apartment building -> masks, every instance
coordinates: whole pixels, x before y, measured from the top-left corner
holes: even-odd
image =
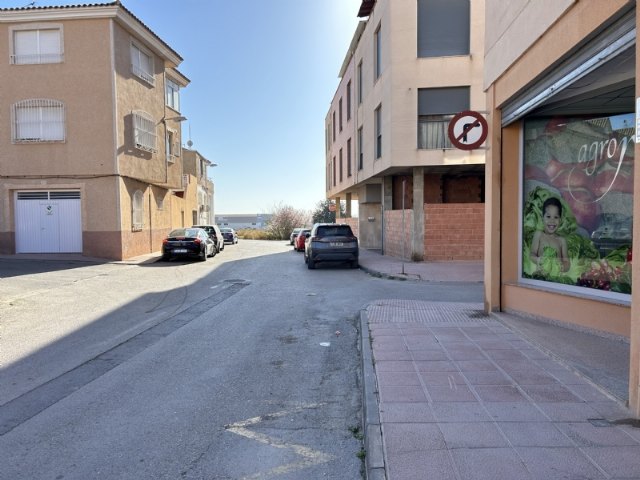
[[[209,167],[215,166],[215,164],[207,159],[199,152],[185,147],[182,151],[183,155],[183,182],[185,190],[183,197],[185,200],[184,209],[180,210],[178,219],[174,218],[173,224],[181,226],[200,225],[208,225],[213,223],[214,215],[214,186],[207,173]]]
[[[190,81],[177,70],[183,58],[118,1],[108,3],[50,7],[0,8],[0,76],[3,80],[0,99],[0,253],[81,253],[88,256],[121,259],[160,250],[162,239],[171,228],[172,212],[184,201],[175,195],[183,191],[183,163],[181,149],[181,121],[179,93]]]
[[[483,85],[484,32],[484,0],[372,0],[362,2],[358,14],[363,19],[358,25],[339,73],[340,82],[325,119],[326,157],[326,196],[338,202],[346,202],[346,217],[338,220],[352,224],[363,248],[382,249],[384,253],[419,260],[445,260],[482,259],[484,240],[484,178],[485,144],[469,151],[455,148],[448,137],[448,126],[454,115],[469,110],[485,114],[486,106]],[[358,201],[358,218],[351,218],[351,203]]]
[[[636,35],[638,25],[636,2],[623,0],[597,1],[558,0],[553,2],[486,0],[486,46],[484,79],[490,116],[490,137],[487,155],[487,196],[485,283],[485,300],[487,311],[510,310],[617,337],[630,342],[629,405],[640,417],[640,293],[632,286],[640,271],[633,262],[632,241],[640,232],[640,200],[634,194],[640,173],[634,166],[639,137]]]

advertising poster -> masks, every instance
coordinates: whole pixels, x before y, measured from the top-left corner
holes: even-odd
[[[522,255],[522,276],[529,279],[626,294],[631,294],[633,174],[635,126],[634,113],[594,118],[574,118],[560,117],[525,120],[524,141]]]

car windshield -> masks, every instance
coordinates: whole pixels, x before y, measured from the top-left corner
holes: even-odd
[[[233,231],[229,228],[220,228],[221,232],[226,233],[230,233]]]
[[[338,226],[322,226],[317,228],[316,237],[323,237],[342,236],[346,237],[353,236],[351,228],[347,225],[342,225]]]

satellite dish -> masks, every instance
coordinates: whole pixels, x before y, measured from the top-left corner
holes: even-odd
[[[194,143],[190,140],[188,140],[187,143],[188,148],[191,148],[193,144]]]

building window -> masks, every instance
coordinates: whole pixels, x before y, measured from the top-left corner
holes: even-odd
[[[589,291],[604,296],[628,299],[631,292],[631,280],[635,115],[629,114],[600,117],[577,117],[529,118],[524,121],[524,149],[522,227],[522,278],[532,282],[540,281],[545,288],[554,284],[562,289],[584,293]]]
[[[357,94],[358,104],[361,104],[363,100],[363,64],[361,59],[357,67]]]
[[[418,149],[446,149],[453,148],[448,136],[448,124],[455,114],[469,109],[469,87],[451,87],[447,88],[418,89]]]
[[[351,82],[350,80],[347,84],[347,111],[346,109],[347,120],[348,122],[351,118],[352,100],[352,93]]]
[[[139,149],[151,152],[157,152],[156,143],[156,123],[148,113],[141,111],[135,111],[132,116],[134,125],[133,132],[134,137],[133,140],[135,147]]]
[[[382,128],[381,121],[382,123],[381,110],[381,106],[378,106],[375,111],[374,121],[375,135],[375,155],[376,159],[381,158],[382,154]]]
[[[380,77],[381,73],[381,25],[379,25],[374,34],[374,80],[376,80]]]
[[[175,162],[176,158],[180,156],[180,144],[178,134],[175,130],[167,130],[166,135],[166,145],[165,143],[167,161],[171,163]]]
[[[358,169],[361,170],[363,169],[363,129],[361,126],[358,130],[357,135],[357,143],[358,165]]]
[[[344,99],[340,98],[339,103],[339,131],[342,132],[343,130],[343,100]]]
[[[332,117],[332,128],[333,142],[335,142],[336,138],[336,114],[334,110]]]
[[[333,184],[334,188],[337,184],[337,180],[336,182],[337,177],[336,176],[336,158],[334,155],[333,160],[333,165],[332,172],[333,180]]]
[[[470,51],[470,0],[418,0],[417,29],[417,49],[418,57],[430,57],[468,55]]]
[[[63,45],[62,26],[54,28],[38,29],[15,27],[12,31],[11,39],[12,41],[12,52],[10,56],[10,64],[34,64],[61,63],[63,60]]]
[[[342,147],[339,151],[339,179],[341,183],[343,180],[343,150]]]
[[[18,102],[12,106],[12,142],[17,143],[42,142],[56,142],[65,141],[65,111],[64,104],[60,101],[48,99],[30,99]]]
[[[153,86],[155,85],[155,78],[153,64],[153,56],[140,48],[137,44],[131,43],[131,63],[132,73],[140,78],[149,84]]]
[[[181,110],[180,109],[179,92],[179,85],[168,78],[166,81],[166,105],[177,111]]]
[[[138,231],[142,230],[143,226],[144,212],[144,197],[142,191],[136,190],[134,193],[132,200],[132,231]]]
[[[351,143],[351,139],[350,137],[347,141],[347,176],[350,177],[352,176],[352,164]]]

